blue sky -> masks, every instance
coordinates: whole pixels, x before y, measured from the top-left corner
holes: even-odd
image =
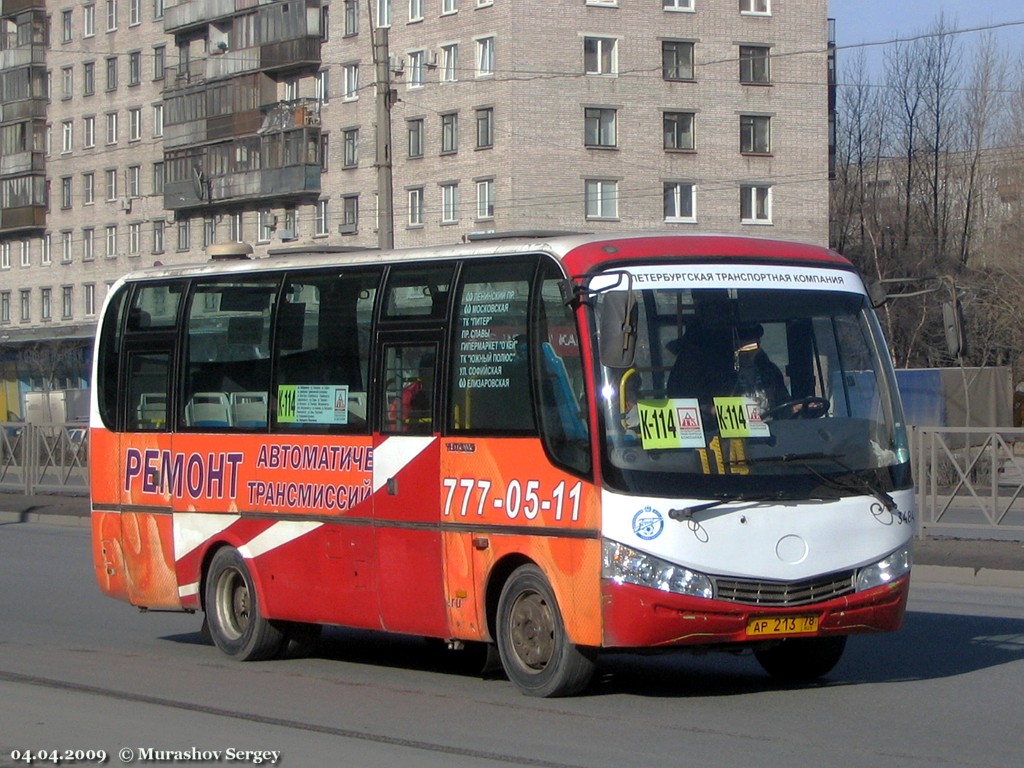
[[[836,20],[836,42],[839,49],[840,79],[843,59],[849,59],[853,52],[843,47],[868,43],[878,43],[927,31],[932,27],[940,12],[944,13],[949,27],[963,29],[1019,22],[1016,26],[1009,26],[996,30],[997,42],[1004,47],[1015,57],[1017,52],[1024,51],[1024,3],[1019,0],[828,0],[828,16]],[[873,66],[883,58],[885,46],[866,46],[869,63]],[[969,47],[980,38],[980,33],[964,33],[963,42]]]

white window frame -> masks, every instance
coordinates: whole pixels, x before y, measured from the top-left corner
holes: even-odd
[[[129,110],[129,141],[140,141],[142,132],[142,107],[131,107]]]
[[[409,0],[409,22],[415,22],[422,21],[424,17],[424,8],[425,0]]]
[[[141,197],[141,165],[132,165],[128,167],[127,180],[128,189],[126,191],[127,196],[131,198],[137,198]]]
[[[376,0],[376,24],[377,28],[387,28],[391,26],[392,22],[391,20],[392,12],[391,0]]]
[[[670,82],[693,82],[696,78],[695,51],[695,43],[687,40],[663,40],[661,43],[662,59],[662,76],[665,81]],[[666,65],[666,45],[677,46],[689,51],[688,73],[681,76],[669,76],[668,69]],[[676,69],[680,68],[677,62]]]
[[[90,171],[83,173],[83,205],[92,205],[95,201],[95,173]]]
[[[619,39],[615,37],[588,35],[583,37],[584,65],[584,74],[591,76],[616,76],[618,72],[617,52]]]
[[[584,143],[587,148],[595,148],[608,149],[617,147],[617,110],[613,108],[601,107],[584,107],[585,119]]]
[[[96,300],[95,283],[83,283],[84,294],[83,299],[84,311],[85,317],[90,317],[96,315]]]
[[[116,258],[118,254],[117,249],[117,225],[107,225],[105,228],[105,256],[108,258]]]
[[[83,118],[83,146],[86,148],[91,148],[95,147],[95,115],[88,115]]]
[[[118,140],[118,112],[106,113],[106,145],[116,145]]]
[[[740,220],[742,224],[751,225],[772,225],[773,189],[770,184],[751,184],[740,186]]]
[[[138,26],[141,22],[141,0],[129,0],[129,26]]]
[[[41,265],[50,265],[52,262],[52,233],[46,233],[42,238],[41,261]]]
[[[677,110],[666,110],[662,112],[662,127],[663,149],[669,152],[691,152],[695,150],[696,146],[695,127],[696,115],[693,111]],[[676,146],[670,146],[668,139],[669,135],[676,136],[675,130],[670,134],[666,126],[670,115],[675,116],[680,115],[688,117],[689,121],[689,130],[682,133],[683,136],[689,135],[689,146],[680,146],[677,141]]]
[[[82,230],[82,244],[83,262],[89,261],[93,261],[95,257],[95,227],[84,227]]]
[[[61,153],[66,154],[72,152],[73,148],[73,120],[64,120],[62,123],[62,148]]]
[[[329,103],[329,69],[324,69],[317,71],[314,82],[314,97],[321,105]]]
[[[349,169],[358,167],[359,159],[359,128],[347,128],[342,131],[342,168]]]
[[[359,66],[357,63],[345,64],[343,68],[344,76],[344,80],[343,101],[350,102],[358,100],[359,96]]]
[[[73,259],[73,255],[72,251],[73,245],[73,232],[70,230],[63,230],[61,233],[61,241],[62,250],[61,263],[65,264],[70,263]]]
[[[62,286],[62,319],[71,319],[73,315],[73,286],[69,285]]]
[[[152,104],[153,126],[153,137],[156,138],[164,136],[164,104],[162,103]]]
[[[314,236],[324,236],[329,234],[329,199],[322,199],[317,201],[315,208],[314,231]]]
[[[457,82],[458,78],[458,69],[459,47],[458,43],[451,43],[441,46],[441,73],[440,78],[441,82]]]
[[[31,267],[31,247],[29,239],[24,239],[19,242],[21,242],[21,267]]]
[[[359,207],[359,199],[358,195],[344,195],[341,197],[342,209],[341,224],[352,233],[358,232]]]
[[[476,182],[477,209],[476,214],[476,220],[493,220],[495,212],[494,179],[483,179]]]
[[[91,3],[83,6],[83,37],[93,37],[95,34],[95,4]]]
[[[741,114],[740,119],[740,154],[768,155],[772,153],[772,119],[769,115]]]
[[[416,89],[424,87],[425,83],[425,72],[426,52],[423,50],[417,50],[408,52],[409,69],[407,85],[407,89]]]
[[[615,220],[619,218],[618,203],[618,181],[613,179],[586,179],[584,183],[585,189],[585,218],[589,220],[599,219],[604,220]]]
[[[459,222],[459,186],[458,182],[448,182],[440,185],[441,189],[441,224],[453,224]]]
[[[40,319],[43,321],[48,321],[52,319],[52,289],[48,287],[42,287],[40,290]]]
[[[117,29],[117,0],[106,0],[105,4],[106,8],[107,24],[106,32],[115,32]]]
[[[476,77],[489,77],[495,74],[495,36],[487,36],[476,39]]]
[[[664,222],[669,223],[696,223],[696,203],[697,185],[691,182],[677,181],[665,181],[663,185],[663,206]],[[691,214],[685,216],[683,212],[684,206],[684,193],[687,193],[688,206]]]
[[[746,85],[771,85],[771,50],[769,45],[748,45],[740,44],[739,49],[739,83]],[[758,63],[763,61],[763,78],[758,78]],[[745,50],[749,52],[763,52],[763,56],[742,55]],[[744,70],[749,70],[749,75],[745,79]]]
[[[458,13],[459,8],[459,4],[458,0],[441,0],[441,16]]]
[[[105,173],[107,189],[107,195],[106,199],[109,203],[117,200],[118,187],[117,178],[117,169],[107,169]]]
[[[136,255],[140,253],[141,249],[141,222],[130,222],[128,225],[129,243],[128,251],[129,255]]]
[[[408,190],[408,227],[422,227],[424,222],[425,191],[424,187],[416,187]]]
[[[771,16],[771,0],[739,0],[739,13],[743,15]]]
[[[152,239],[152,253],[156,254],[164,252],[165,248],[166,229],[165,225],[165,221],[161,219],[153,220]]]
[[[663,9],[667,12],[694,12],[694,0],[663,0]]]

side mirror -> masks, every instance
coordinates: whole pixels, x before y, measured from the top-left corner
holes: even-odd
[[[868,296],[871,306],[875,309],[883,305],[888,299],[888,293],[883,283],[879,281],[875,281],[867,285],[867,290]]]
[[[602,365],[612,368],[628,368],[632,366],[635,358],[637,330],[636,322],[638,310],[635,295],[630,289],[625,291],[610,291],[604,294],[600,306],[600,354]]]

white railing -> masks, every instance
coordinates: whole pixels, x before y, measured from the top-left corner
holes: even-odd
[[[87,430],[84,425],[76,423],[32,424],[1,422],[0,427],[0,489],[28,494],[53,493],[84,493],[88,491],[88,447]]]
[[[970,537],[1019,538],[1024,530],[1024,428],[913,427],[912,432],[912,453],[917,491],[921,535],[961,535]]]

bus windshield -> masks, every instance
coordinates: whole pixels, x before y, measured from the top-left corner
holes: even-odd
[[[901,411],[881,331],[861,288],[840,270],[805,270],[822,276],[812,291],[782,269],[748,268],[758,279],[746,278],[736,284],[716,279],[714,267],[680,278],[634,270],[625,281],[620,270],[612,287],[597,293],[596,306],[602,362],[599,366],[600,395],[604,424],[604,476],[607,487],[633,494],[711,499],[824,499],[869,494],[882,499],[888,491],[910,487],[909,454]],[[625,307],[629,315],[625,322],[612,322],[602,315]],[[634,352],[627,367],[621,357],[625,332]],[[843,286],[839,290],[822,289],[831,278]],[[630,301],[621,300],[629,285]]]

